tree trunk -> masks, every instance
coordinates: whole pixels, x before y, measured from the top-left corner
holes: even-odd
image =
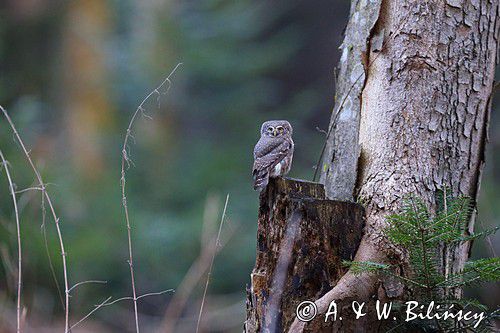
[[[111,16],[109,3],[97,0],[75,0],[68,3],[62,38],[61,51],[61,72],[63,83],[60,88],[61,100],[63,104],[64,114],[67,129],[63,145],[69,144],[69,150],[78,153],[70,155],[79,175],[86,180],[97,180],[105,171],[104,158],[105,153],[99,143],[113,124],[113,116],[114,112],[111,102],[107,79],[106,52],[106,37],[110,30]]]
[[[358,194],[370,203],[368,214],[373,222],[367,232],[376,243],[384,215],[397,209],[401,197],[410,192],[424,198],[430,207],[434,208],[436,191],[449,188],[454,196],[462,195],[477,198],[484,155],[490,107],[490,99],[494,78],[499,26],[498,14],[499,6],[498,1],[422,1],[418,4],[393,1],[385,1],[374,34],[386,31],[395,31],[393,40],[388,42],[377,60],[370,67],[367,81],[363,93],[359,136],[362,153],[359,181],[357,185]],[[461,269],[468,258],[468,243],[447,258],[442,258],[452,266],[443,268],[451,272]],[[469,225],[469,232],[473,231],[473,218]],[[376,56],[372,51],[370,58]]]
[[[408,1],[394,0],[372,1],[358,0],[353,3],[344,41],[336,108],[331,121],[334,131],[328,138],[321,179],[325,182],[327,195],[331,198],[348,198],[351,193],[366,205],[366,229],[355,259],[359,261],[391,262],[402,268],[401,274],[405,274],[404,249],[394,248],[382,233],[386,216],[397,211],[404,196],[410,194],[423,198],[432,210],[436,207],[436,192],[448,188],[454,196],[465,195],[475,199],[478,192],[484,156],[500,24],[498,0],[432,0]],[[319,311],[324,313],[331,301],[387,299],[399,299],[406,293],[400,284],[388,280],[381,281],[375,276],[366,274],[359,277],[348,271],[331,290],[316,301]],[[442,268],[447,274],[460,270],[468,257],[469,243],[442,253]],[[342,322],[333,330],[345,332],[375,331],[377,322],[367,316],[363,321]],[[307,330],[308,325],[295,319],[291,331],[296,332]],[[474,216],[469,223],[469,232],[474,228]]]

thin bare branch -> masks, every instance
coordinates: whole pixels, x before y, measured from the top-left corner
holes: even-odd
[[[185,308],[191,294],[209,268],[212,255],[213,257],[214,251],[219,252],[231,238],[237,228],[229,228],[220,246],[217,246],[216,235],[211,229],[212,221],[212,200],[210,196],[207,199],[203,221],[203,230],[201,238],[201,246],[199,254],[197,258],[190,267],[176,290],[175,294],[170,301],[166,310],[161,328],[161,332],[167,333],[171,333],[175,332],[176,326],[180,316]]]
[[[68,291],[68,292],[72,292],[71,291],[79,286],[86,284],[94,283],[97,284],[106,284],[107,282],[108,281],[98,280],[86,280],[88,281],[84,281],[77,283],[71,287]]]
[[[112,305],[121,301],[128,300],[132,300],[137,301],[143,298],[151,296],[155,296],[164,294],[170,292],[174,292],[174,289],[168,289],[162,291],[149,293],[141,295],[135,298],[133,297],[128,296],[126,297],[122,297],[111,302],[98,305],[99,307],[104,306],[108,306]]]
[[[220,244],[220,237],[225,218],[228,203],[229,199],[229,194],[227,194],[225,203],[220,223],[219,228],[215,242],[215,249],[212,256],[205,286],[201,303],[198,317],[196,329],[196,333],[198,333],[203,311],[203,309],[209,284],[212,271],[213,265],[217,252],[217,248]]]
[[[327,134],[328,135],[327,131],[320,128],[321,127],[316,126],[315,130],[316,128],[316,132],[317,131],[320,133],[324,134],[326,138]]]
[[[52,277],[56,287],[59,299],[64,310],[65,309],[65,305],[61,289],[55,270],[51,255],[49,248],[47,235],[46,224],[46,215],[45,196],[43,191],[39,193],[41,193],[41,207],[42,217],[41,230],[43,238],[45,250],[49,265],[49,269],[50,269]]]
[[[21,194],[25,192],[32,191],[36,191],[34,190],[40,191],[43,189],[40,187],[30,187],[20,190],[14,192],[17,194]]]
[[[17,194],[19,194],[31,191],[42,191],[48,187],[50,185],[56,185],[53,183],[45,183],[45,184],[44,188],[37,186],[32,186],[21,190],[17,190],[16,193]]]
[[[489,251],[491,256],[493,257],[497,257],[497,254],[494,246],[493,245],[492,239],[491,235],[486,235],[485,239],[486,243],[488,246],[488,251]],[[481,229],[486,230],[486,229],[484,226],[484,225],[480,219],[478,219]]]
[[[80,324],[85,320],[88,318],[100,308],[104,306],[112,297],[108,297],[108,298],[98,305],[93,309],[86,315],[77,322],[70,327],[70,330],[74,329],[74,328]]]
[[[8,122],[23,152],[33,171],[42,190],[42,195],[44,195],[52,215],[57,232],[62,260],[65,290],[65,333],[68,333],[69,329],[69,297],[68,288],[69,284],[68,279],[68,274],[66,254],[64,243],[60,226],[60,221],[57,215],[50,196],[47,191],[41,175],[35,165],[25,144],[12,120],[6,110],[0,105],[0,109]]]
[[[105,300],[99,304],[94,307],[91,311],[76,323],[71,326],[70,330],[74,328],[88,318],[94,313],[101,308],[107,306],[112,305],[121,301],[128,300],[134,300],[133,297],[123,297],[115,300],[111,302],[108,302],[112,299],[112,295]],[[173,289],[164,290],[159,292],[149,293],[139,296],[135,300],[138,300],[150,296],[162,295],[168,292],[173,292]],[[104,281],[90,280],[92,281],[84,281],[74,285],[71,289],[75,288],[79,285],[87,283],[107,283]]]
[[[144,114],[144,105],[154,94],[158,95],[158,107],[160,107],[160,91],[166,84],[165,94],[170,89],[171,85],[170,79],[177,69],[182,63],[178,63],[167,77],[161,82],[159,86],[149,93],[141,102],[132,116],[128,125],[124,139],[121,154],[122,155],[121,162],[121,181],[122,203],[125,215],[125,219],[127,230],[128,248],[129,256],[128,260],[131,280],[131,284],[133,296],[134,313],[136,333],[140,333],[139,326],[139,320],[137,302],[137,294],[135,280],[134,270],[133,253],[131,231],[131,227],[127,203],[126,190],[126,170],[130,165],[131,161],[127,149],[130,138],[132,138],[131,134],[133,126],[138,114]]]
[[[137,300],[139,300],[146,297],[153,296],[161,295],[170,292],[175,292],[174,289],[168,289],[163,291],[157,292],[147,293],[137,297]]]
[[[9,186],[9,190],[12,198],[14,209],[16,224],[17,239],[18,255],[18,269],[17,276],[18,274],[17,285],[17,294],[16,317],[17,321],[16,332],[19,333],[21,332],[21,297],[22,275],[22,255],[21,238],[20,225],[19,212],[17,202],[16,194],[14,190],[14,186],[7,161],[4,156],[2,151],[0,149],[0,156],[7,178]]]

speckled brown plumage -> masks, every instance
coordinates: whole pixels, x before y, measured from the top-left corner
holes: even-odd
[[[293,130],[289,122],[284,120],[271,120],[263,123],[261,129],[261,136],[254,149],[254,162],[253,167],[254,189],[260,191],[266,187],[270,177],[275,177],[284,175],[288,173],[291,167],[294,149],[294,144],[292,138],[292,134]]]

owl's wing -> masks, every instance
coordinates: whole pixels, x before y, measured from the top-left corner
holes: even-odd
[[[254,150],[254,157],[253,174],[258,173],[263,170],[269,170],[279,163],[288,153],[291,147],[291,142],[287,140],[261,140],[257,144]]]
[[[253,167],[254,189],[261,190],[267,186],[269,179],[269,171],[284,159],[293,147],[293,143],[289,140],[275,139],[270,139],[265,137],[261,137],[254,150],[254,162]]]
[[[265,137],[261,137],[257,143],[254,149],[254,158],[256,159],[264,156],[270,153],[276,149],[281,145],[283,144],[283,140],[281,140],[274,138]]]

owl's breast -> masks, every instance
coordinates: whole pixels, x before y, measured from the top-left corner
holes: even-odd
[[[287,156],[278,163],[275,166],[271,171],[270,173],[270,177],[273,177],[282,176],[288,173],[290,169],[291,163],[291,156]]]
[[[281,164],[283,164],[283,160],[275,166],[271,176],[278,176],[282,174],[283,165]]]

